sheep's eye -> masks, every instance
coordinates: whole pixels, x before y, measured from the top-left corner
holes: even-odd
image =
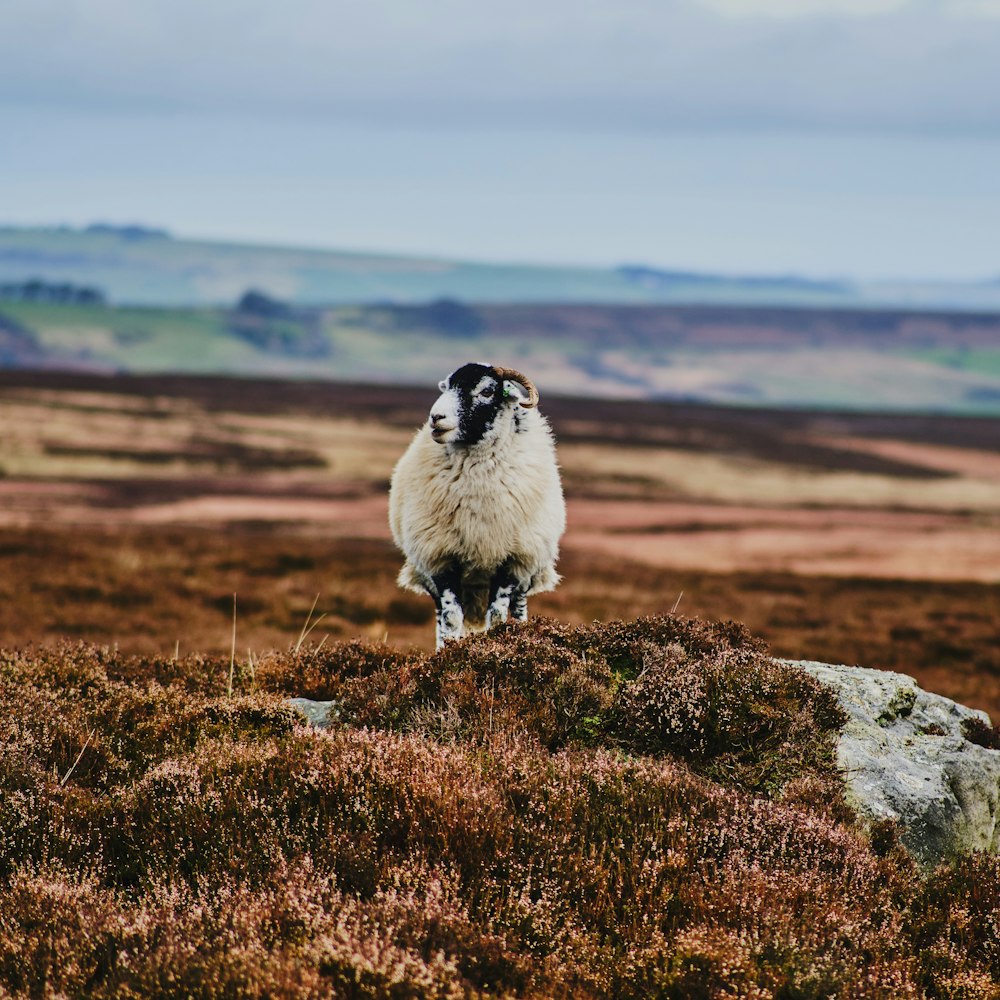
[[[481,391],[480,396],[485,399],[492,399],[494,395],[494,391],[492,388],[488,388]]]

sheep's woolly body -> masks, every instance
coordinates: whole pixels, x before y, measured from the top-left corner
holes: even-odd
[[[426,425],[417,435],[395,468],[390,491],[390,522],[394,539],[407,558],[398,580],[400,586],[422,593],[433,593],[431,579],[456,561],[462,563],[468,580],[480,572],[485,582],[498,566],[506,564],[526,596],[554,589],[560,579],[555,570],[559,540],[565,528],[565,510],[552,435],[547,420],[536,410],[522,410],[489,440],[469,447],[446,447],[434,441]],[[466,609],[467,624],[481,625],[483,609]]]

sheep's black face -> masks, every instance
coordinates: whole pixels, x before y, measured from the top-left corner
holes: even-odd
[[[470,446],[486,439],[497,425],[498,419],[504,411],[508,410],[522,398],[518,389],[500,378],[492,367],[481,364],[470,363],[459,368],[439,384],[442,393],[432,408],[429,420],[432,436],[437,443]]]

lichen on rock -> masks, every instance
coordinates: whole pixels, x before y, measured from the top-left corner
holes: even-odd
[[[926,864],[978,851],[995,852],[1000,844],[997,816],[1000,799],[1000,752],[968,741],[966,721],[975,720],[989,726],[988,715],[921,689],[913,678],[900,673],[810,661],[784,661],[795,664],[836,691],[841,705],[849,717],[838,741],[837,760],[845,781],[848,800],[862,816],[872,821],[891,820],[899,825],[902,841],[915,858]]]

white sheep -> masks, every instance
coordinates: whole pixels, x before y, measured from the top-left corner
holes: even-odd
[[[441,393],[427,420],[397,464],[390,483],[389,515],[393,537],[407,559],[397,579],[401,587],[432,596],[437,610],[437,648],[468,633],[485,630],[509,617],[527,620],[527,596],[554,589],[561,579],[555,569],[560,538],[565,528],[565,509],[552,434],[547,420],[537,411],[538,393],[531,381],[516,371],[483,364],[465,364],[439,383]]]

